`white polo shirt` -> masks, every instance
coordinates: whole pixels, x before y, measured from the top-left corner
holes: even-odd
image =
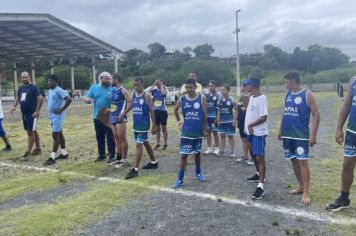
[[[267,98],[266,96],[262,94],[262,95],[256,97],[252,96],[250,96],[249,102],[247,108],[245,120],[245,133],[249,135],[251,135],[249,132],[248,127],[249,125],[259,119],[260,117],[268,115],[268,105]],[[263,123],[253,127],[254,133],[253,135],[257,136],[261,136],[268,135],[268,130],[267,123],[265,122]]]

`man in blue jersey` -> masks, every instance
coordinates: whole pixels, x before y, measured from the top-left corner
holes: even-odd
[[[143,82],[141,78],[136,78],[134,81],[135,92],[133,93],[132,100],[132,104],[128,109],[132,109],[133,117],[133,128],[136,145],[136,157],[135,161],[134,166],[127,175],[124,179],[129,179],[139,176],[138,172],[139,164],[141,160],[143,153],[143,146],[144,146],[149,156],[150,160],[142,169],[154,169],[158,168],[158,162],[154,156],[153,150],[149,142],[148,135],[151,125],[151,132],[153,135],[157,133],[157,128],[155,122],[155,114],[153,110],[153,103],[152,98],[150,94],[144,91]]]
[[[213,153],[218,154],[219,150],[219,140],[217,124],[217,104],[221,96],[216,90],[216,85],[215,81],[211,80],[208,85],[209,91],[209,92],[205,94],[207,105],[207,150],[203,153],[206,154],[211,154]],[[212,134],[214,138],[214,147],[212,147]]]
[[[327,210],[333,211],[337,211],[342,209],[351,208],[351,202],[349,198],[350,191],[353,181],[354,177],[354,173],[356,162],[356,75],[350,81],[348,88],[347,96],[345,98],[343,106],[340,112],[337,124],[336,133],[335,138],[337,143],[341,145],[345,140],[344,147],[344,156],[342,173],[341,190],[340,196],[336,199],[334,203],[328,203]],[[344,135],[343,128],[348,116],[349,118],[346,131],[346,135]]]
[[[164,144],[162,148],[164,150],[166,150],[168,137],[167,124],[168,114],[166,104],[167,89],[163,82],[159,80],[155,80],[154,84],[147,89],[147,92],[151,94],[153,98],[153,108],[155,115],[155,123],[157,127],[156,139],[157,141],[154,150],[157,150],[161,148],[160,141],[160,134],[162,130]]]
[[[205,96],[197,93],[196,90],[197,87],[194,79],[188,79],[185,83],[185,88],[187,93],[179,98],[175,107],[174,112],[177,122],[181,131],[181,138],[179,150],[181,155],[180,164],[180,169],[178,173],[178,179],[173,183],[173,188],[180,188],[183,182],[188,155],[193,154],[195,155],[195,166],[196,164],[195,174],[198,181],[204,182],[206,179],[201,170],[201,156],[200,154],[201,150],[202,138],[206,136],[206,100]],[[183,123],[180,119],[179,113],[178,111],[181,107],[183,118]]]
[[[50,165],[55,164],[56,160],[63,159],[68,159],[68,154],[66,150],[65,143],[65,139],[62,131],[62,127],[64,122],[65,114],[64,112],[69,105],[72,101],[67,92],[58,86],[58,82],[59,78],[55,75],[50,75],[48,79],[49,94],[48,95],[48,112],[49,120],[51,125],[53,142],[52,152],[50,156],[44,165]],[[57,152],[59,145],[61,148],[61,153],[57,156]]]
[[[21,80],[23,84],[19,88],[17,94],[11,113],[13,114],[16,110],[17,105],[20,104],[24,129],[27,131],[28,138],[27,141],[27,149],[23,155],[19,160],[28,160],[30,155],[37,156],[42,154],[40,143],[40,139],[39,135],[37,131],[37,123],[39,115],[40,110],[43,102],[43,98],[39,90],[36,85],[32,84],[30,77],[28,72],[25,71],[21,73]],[[32,151],[33,144],[36,148]]]
[[[217,103],[217,107],[218,111],[217,116],[218,131],[220,135],[219,150],[218,156],[225,156],[225,141],[227,135],[230,147],[230,151],[229,155],[231,158],[235,158],[235,142],[234,138],[235,134],[235,130],[237,123],[237,105],[233,98],[229,94],[230,86],[226,84],[222,85],[220,90],[221,92],[221,96]]]
[[[111,159],[115,158],[115,144],[112,131],[109,124],[104,123],[102,119],[99,119],[102,112],[110,108],[110,102],[112,93],[111,80],[112,78],[110,72],[102,72],[98,77],[100,83],[92,85],[89,90],[86,99],[85,97],[85,102],[89,104],[93,101],[94,102],[93,111],[93,118],[98,148],[98,156],[96,162],[106,160],[105,143],[105,138],[106,138],[109,154]]]
[[[251,177],[246,179],[246,181],[251,182],[259,182],[256,189],[252,196],[252,199],[257,200],[261,199],[264,195],[264,186],[266,170],[265,155],[266,138],[268,134],[268,127],[266,122],[268,114],[268,106],[267,97],[260,92],[260,79],[252,77],[251,80],[252,87],[252,91],[247,108],[245,120],[245,132],[247,135],[248,140],[250,144],[250,152],[253,158],[255,165],[257,171],[255,175]]]
[[[297,189],[289,190],[289,194],[302,194],[301,204],[310,204],[309,186],[310,182],[310,172],[308,163],[309,157],[309,147],[313,147],[316,143],[316,137],[320,121],[320,117],[313,93],[301,86],[299,73],[296,71],[289,71],[284,76],[285,85],[288,91],[287,92],[285,100],[284,113],[282,117],[278,138],[283,141],[283,146],[286,159],[290,159],[292,163],[293,169],[299,185]],[[310,117],[310,113],[312,113],[313,119],[311,133],[309,127]]]
[[[5,131],[2,125],[2,120],[3,122],[4,115],[1,102],[1,97],[0,100],[0,136],[3,140],[6,146],[0,151],[4,152],[8,152],[12,150],[12,148],[10,144]]]
[[[112,82],[113,88],[111,97],[110,120],[111,127],[115,138],[116,144],[116,148],[117,156],[109,159],[109,164],[114,166],[116,168],[122,168],[127,166],[128,144],[126,136],[126,132],[127,114],[129,111],[132,101],[131,95],[127,89],[123,87],[122,82],[122,76],[118,73],[114,73]]]

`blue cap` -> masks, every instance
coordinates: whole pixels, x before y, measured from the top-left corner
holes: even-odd
[[[246,79],[242,81],[242,85],[245,86],[252,85],[252,80],[248,79]]]

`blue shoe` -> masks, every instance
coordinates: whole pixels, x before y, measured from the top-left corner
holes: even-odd
[[[196,176],[197,180],[201,182],[205,182],[206,181],[206,177],[205,176],[201,174],[197,174]]]
[[[225,156],[225,152],[223,151],[219,151],[217,155],[219,157]]]
[[[176,189],[180,188],[183,183],[183,181],[178,179],[177,179],[173,184],[172,188]]]

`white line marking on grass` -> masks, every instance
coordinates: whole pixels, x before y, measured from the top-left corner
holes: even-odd
[[[62,171],[54,169],[42,167],[29,166],[12,164],[0,162],[0,166],[5,167],[19,168],[27,170],[31,170],[45,172],[61,173],[65,174],[74,175],[84,176],[91,179],[95,179],[101,181],[117,183],[118,182],[123,182],[132,184],[158,191],[169,193],[178,194],[189,197],[195,197],[208,200],[221,201],[230,204],[256,208],[271,212],[273,212],[294,217],[299,217],[321,222],[328,223],[343,225],[356,225],[356,220],[350,217],[349,218],[340,216],[336,218],[330,216],[331,214],[312,212],[294,208],[290,208],[281,206],[251,201],[247,201],[205,193],[181,189],[176,190],[171,188],[156,186],[153,185],[149,186],[138,183],[131,181],[129,182],[121,179],[108,177],[99,177],[78,173],[66,171]]]

